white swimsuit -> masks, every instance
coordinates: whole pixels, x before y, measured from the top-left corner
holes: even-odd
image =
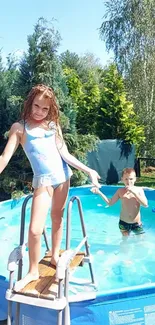
[[[50,130],[46,130],[39,127],[35,127],[34,129],[28,129],[30,128],[25,124],[26,139],[23,148],[29,160],[34,174],[33,178],[33,182],[32,184],[33,188],[37,188],[43,186],[51,186],[55,187],[69,179],[72,175],[72,171],[67,164],[62,158],[57,148],[55,139],[56,135],[56,128],[55,123],[50,123]]]

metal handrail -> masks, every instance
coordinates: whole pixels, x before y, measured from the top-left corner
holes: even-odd
[[[66,250],[70,249],[70,233],[71,217],[71,213],[74,200],[75,201],[77,201],[80,218],[82,229],[83,236],[85,239],[85,237],[87,238],[85,227],[83,214],[81,202],[78,196],[73,196],[70,200],[68,204],[67,215],[66,235]],[[89,247],[87,240],[85,242],[85,247],[87,256],[90,256],[90,252]],[[91,275],[92,283],[94,284],[95,282],[92,269],[91,263],[89,263],[89,266]]]
[[[77,202],[80,218],[82,229],[83,237],[85,238],[80,242],[85,246],[87,257],[90,257],[89,245],[88,245],[85,227],[84,222],[82,207],[80,199],[76,196],[73,196],[70,200],[68,204],[67,214],[66,233],[66,250],[68,250],[70,249],[70,245],[71,239],[70,241],[71,227],[71,217],[72,207],[75,200]],[[64,323],[65,325],[69,325],[70,323],[69,304],[68,300],[69,284],[69,267],[67,267],[65,274],[65,278],[64,293],[67,303],[65,308],[64,311]],[[88,260],[91,279],[92,283],[95,284],[94,276],[93,274],[92,265],[90,259]],[[80,243],[79,246],[80,248]]]
[[[28,201],[32,198],[33,194],[28,195],[25,199],[22,205],[21,216],[20,233],[20,241],[19,245],[22,246],[24,243],[24,239],[25,227],[25,223],[26,209]],[[17,279],[20,280],[22,276],[22,268],[23,264],[21,259],[19,260],[18,271],[18,275]]]

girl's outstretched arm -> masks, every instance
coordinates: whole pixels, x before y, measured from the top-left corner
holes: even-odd
[[[107,196],[102,193],[98,188],[94,187],[91,189],[91,191],[92,193],[100,195],[103,200],[109,205],[110,201],[111,200],[107,198]]]
[[[0,173],[4,170],[10,160],[12,156],[16,150],[20,142],[20,138],[19,133],[21,131],[20,129],[21,127],[19,123],[14,123],[11,128],[9,134],[9,139],[1,156],[0,157]]]
[[[110,206],[115,204],[120,198],[119,194],[119,190],[116,191],[116,192],[111,199],[109,198],[104,194],[97,188],[96,189],[95,187],[91,189],[91,191],[92,193],[100,195],[101,198]]]
[[[100,185],[98,182],[98,180],[100,177],[96,171],[88,167],[84,164],[79,161],[79,160],[69,153],[68,149],[63,139],[61,129],[59,129],[59,135],[56,135],[56,144],[60,154],[64,161],[73,167],[84,172],[88,174],[91,180],[93,185],[97,187],[100,187]]]

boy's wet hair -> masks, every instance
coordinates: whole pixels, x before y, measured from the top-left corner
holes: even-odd
[[[130,173],[134,172],[136,177],[136,173],[134,168],[125,168],[124,170],[123,168],[122,175],[123,178],[124,174],[132,174]]]
[[[32,104],[34,99],[38,94],[42,94],[43,96],[44,97],[49,99],[50,107],[49,113],[48,114],[47,119],[49,122],[53,121],[57,126],[59,122],[59,109],[53,89],[47,86],[42,84],[37,84],[39,85],[34,86],[29,93],[24,103],[24,109],[22,113],[22,119],[24,122],[25,123],[30,117],[32,108]]]

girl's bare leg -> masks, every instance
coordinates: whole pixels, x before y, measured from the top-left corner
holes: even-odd
[[[69,180],[64,183],[63,183],[58,187],[54,190],[52,204],[51,219],[52,217],[52,251],[51,264],[56,265],[58,261],[59,257],[59,252],[62,238],[63,224],[63,216],[65,205],[67,200],[68,192],[70,184],[70,182]]]
[[[24,287],[30,282],[39,278],[38,268],[38,264],[40,257],[41,236],[42,234],[45,222],[46,216],[48,212],[49,206],[51,202],[51,198],[49,194],[48,188],[42,187],[37,189],[34,192],[32,204],[31,215],[31,219],[29,229],[29,237],[28,241],[29,249],[29,270],[26,276],[15,284],[14,290],[17,291],[21,290]],[[53,189],[51,194],[52,196],[53,191]]]

